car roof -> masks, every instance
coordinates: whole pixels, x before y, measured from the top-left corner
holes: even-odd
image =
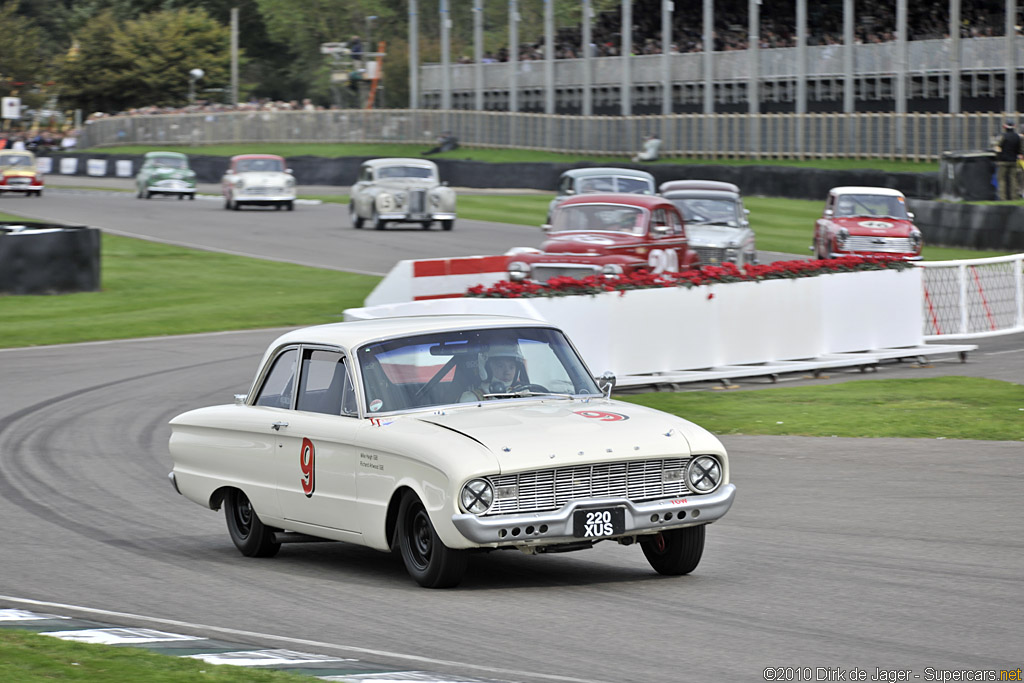
[[[894,189],[883,187],[855,186],[839,186],[831,189],[829,193],[838,195],[845,194],[869,194],[904,197],[903,193]]]
[[[29,151],[25,150],[20,150],[6,149],[7,148],[0,150],[0,153],[7,155],[12,155],[29,157],[34,159],[35,157],[33,153]]]
[[[436,165],[433,161],[415,158],[381,158],[364,161],[362,165],[374,168],[386,166],[412,166],[429,167],[436,170]]]
[[[510,316],[458,314],[460,315],[426,315],[370,319],[320,325],[293,330],[280,336],[270,347],[275,348],[292,343],[322,344],[351,349],[368,342],[433,332],[455,331],[465,329],[504,327],[553,327],[544,321]]]
[[[145,158],[166,157],[183,158],[187,158],[187,155],[183,153],[170,151],[153,151],[145,153]]]
[[[614,167],[593,167],[587,168],[570,169],[562,173],[562,177],[568,176],[574,178],[600,176],[602,177],[611,175],[641,178],[654,182],[654,176],[649,172],[635,169]]]
[[[680,190],[664,192],[660,194],[667,199],[687,199],[691,198],[696,199],[713,199],[739,201],[740,195],[734,192],[726,191],[700,190],[690,190],[686,191]]]
[[[740,192],[739,188],[736,184],[721,181],[705,180],[676,180],[662,183],[659,187],[659,193],[663,194],[670,192],[688,190],[701,190],[726,191],[736,193]]]
[[[278,155],[268,154],[239,154],[231,157],[231,161],[246,159],[276,159],[284,161],[284,158]]]
[[[587,193],[572,196],[560,204],[559,208],[575,205],[588,204],[613,204],[633,206],[650,209],[665,205],[675,208],[671,201],[661,196],[655,195],[647,195],[632,193]]]

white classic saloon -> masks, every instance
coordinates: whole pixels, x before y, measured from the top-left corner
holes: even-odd
[[[562,332],[543,322],[499,316],[424,316],[339,323],[290,331],[269,345],[248,395],[238,395],[234,404],[196,409],[173,418],[169,447],[174,465],[169,479],[180,494],[213,510],[224,506],[230,538],[245,556],[273,556],[284,542],[326,539],[356,543],[384,551],[399,549],[409,575],[425,587],[453,587],[464,575],[468,551],[514,548],[531,554],[586,549],[603,540],[639,545],[655,571],[669,575],[687,574],[698,566],[704,546],[705,525],[724,516],[735,497],[726,451],[715,435],[679,417],[607,398]]]
[[[436,220],[445,231],[453,229],[456,216],[456,192],[441,182],[437,166],[433,161],[411,158],[381,158],[366,161],[361,166],[358,178],[350,192],[349,216],[353,228],[360,229],[367,222],[375,229],[382,230],[390,223],[417,223],[425,230],[429,229]]]

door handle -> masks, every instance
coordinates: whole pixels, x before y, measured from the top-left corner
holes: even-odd
[[[274,422],[271,426],[275,431],[279,431],[282,427],[286,427],[288,426],[288,422],[284,422],[280,421],[278,422]]]

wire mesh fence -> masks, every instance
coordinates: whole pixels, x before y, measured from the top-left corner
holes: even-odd
[[[923,262],[924,276],[923,308],[925,324],[925,339],[929,341],[952,338],[975,338],[1024,331],[1024,253],[1011,256],[947,262]]]

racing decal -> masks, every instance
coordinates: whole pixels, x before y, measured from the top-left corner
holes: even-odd
[[[887,230],[894,226],[890,223],[882,221],[863,221],[859,224],[862,226],[870,229]]]
[[[623,414],[611,412],[592,410],[584,410],[580,411],[574,411],[574,413],[586,418],[597,419],[603,421],[614,422],[628,420],[629,416]]]
[[[648,255],[648,264],[654,273],[669,272],[678,272],[678,255],[676,251],[672,249],[665,250],[659,249],[652,249]]]
[[[300,467],[302,476],[300,480],[303,492],[308,499],[313,495],[315,488],[315,451],[314,446],[311,440],[303,437],[300,453]]]
[[[387,426],[393,423],[393,420],[386,420],[382,418],[369,418],[371,425],[375,427],[382,427]]]
[[[373,399],[369,404],[369,408],[371,412],[376,412],[380,410],[383,406],[383,401],[380,399]]]

